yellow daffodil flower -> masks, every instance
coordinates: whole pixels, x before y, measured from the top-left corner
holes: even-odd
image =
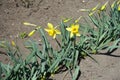
[[[105,10],[108,3],[108,0],[100,9],[101,11]]]
[[[54,28],[53,24],[49,23],[46,25],[48,25],[48,29],[45,29],[46,32],[48,32],[49,36],[52,36],[54,40],[56,38],[56,34],[61,34],[61,32],[60,31],[55,28],[57,27]]]
[[[66,30],[72,32],[70,34],[70,38],[71,38],[75,35],[76,36],[80,36],[79,29],[79,24],[72,24],[71,27],[67,28],[66,29]]]

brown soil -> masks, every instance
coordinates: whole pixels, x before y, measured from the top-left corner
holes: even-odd
[[[65,17],[72,18],[76,18],[82,15],[82,16],[86,16],[86,14],[82,12],[79,12],[79,9],[86,8],[91,8],[95,6],[96,4],[101,3],[103,4],[106,1],[104,0],[0,0],[0,40],[5,39],[12,41],[10,40],[16,40],[16,38],[21,32],[25,32],[29,33],[30,31],[34,29],[34,27],[28,27],[23,25],[24,20],[25,21],[39,25],[43,26],[41,27],[46,27],[46,24],[49,22],[54,23],[52,24],[56,25],[60,22],[61,18]],[[101,55],[93,55],[93,56],[99,63],[99,65],[87,57],[86,59],[81,61],[80,67],[81,71],[81,76],[79,80],[120,80],[120,52],[119,54],[120,49],[119,49],[111,54],[113,54],[113,56]],[[26,54],[23,55],[27,55],[27,50],[22,47],[25,47],[21,43],[25,41],[26,40],[21,39],[17,39],[17,44],[21,47],[22,51],[26,53]],[[0,61],[5,63],[9,60],[5,55],[1,54],[0,55]],[[56,80],[62,80],[62,79],[66,72],[62,74],[57,74],[55,77]],[[32,38],[36,40],[37,42],[39,39],[38,34],[35,34]],[[64,80],[71,80],[71,78],[67,75]],[[109,0],[111,2],[115,0]],[[24,2],[25,1],[31,1],[29,2]],[[0,51],[2,51],[4,52],[1,48]],[[22,2],[20,1],[24,1]]]

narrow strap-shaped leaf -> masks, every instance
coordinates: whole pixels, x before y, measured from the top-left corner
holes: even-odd
[[[78,64],[78,60],[77,62],[78,58],[79,53],[77,49],[75,53],[73,54],[75,54],[74,58],[75,56],[74,61],[74,66],[75,68]]]
[[[2,70],[1,61],[0,64],[0,79],[2,79],[2,72],[3,74]]]
[[[31,80],[37,80],[37,76],[36,78],[37,74],[37,71],[36,71],[33,76]]]
[[[72,80],[77,80],[77,78],[78,78],[80,73],[80,69],[79,66],[76,66],[75,71],[73,74]]]
[[[46,48],[48,48],[48,44],[49,44],[46,36],[43,31],[44,30],[40,28],[39,30],[41,34],[40,34],[42,38],[42,42],[45,44]]]
[[[97,60],[92,57],[88,52],[84,50],[82,50],[86,52],[85,53],[94,61],[98,64],[99,64]]]

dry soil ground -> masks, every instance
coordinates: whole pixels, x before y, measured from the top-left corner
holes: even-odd
[[[29,22],[46,27],[46,24],[49,22],[54,23],[52,24],[57,25],[60,21],[62,17],[72,17],[76,18],[82,15],[82,16],[86,16],[86,14],[78,11],[80,10],[78,9],[87,8],[91,8],[97,4],[100,3],[102,4],[106,1],[104,0],[0,0],[0,39],[4,39],[4,38],[8,40],[16,40],[16,38],[20,32],[27,32],[27,33],[34,29],[33,27],[27,27],[22,24],[25,21]],[[85,58],[87,59],[81,61],[80,67],[81,71],[81,76],[79,80],[120,80],[120,49],[119,49],[112,53],[115,56],[99,55],[94,55],[93,57],[98,61],[100,65],[96,64],[95,62],[88,58]],[[21,39],[19,39],[18,38],[17,43],[26,54],[27,50],[23,49],[23,45],[21,43],[25,41]],[[1,54],[0,55],[0,61],[6,63],[8,59],[7,58],[5,55]],[[62,80],[62,79],[65,74],[65,73],[61,74],[56,75],[55,79],[58,80]],[[33,38],[36,40],[39,40],[39,38],[37,34],[32,37]],[[64,80],[71,80],[71,79],[68,74]],[[30,1],[29,3],[23,1]],[[115,0],[109,0],[111,2]],[[0,49],[1,51],[3,50],[1,49]]]

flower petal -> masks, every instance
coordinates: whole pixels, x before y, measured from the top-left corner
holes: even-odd
[[[51,30],[49,29],[43,29],[47,32],[49,32]]]
[[[53,29],[53,24],[51,23],[49,23],[47,24],[48,28]]]
[[[54,40],[56,38],[56,34],[54,34],[53,37]]]
[[[66,28],[67,31],[72,31],[72,28]]]
[[[76,33],[76,36],[81,36],[80,33]]]
[[[75,24],[77,25],[73,25],[78,29],[79,29],[79,24]]]
[[[74,35],[71,31],[70,36],[71,39]]]
[[[60,34],[62,33],[58,30],[55,30],[56,34]]]

